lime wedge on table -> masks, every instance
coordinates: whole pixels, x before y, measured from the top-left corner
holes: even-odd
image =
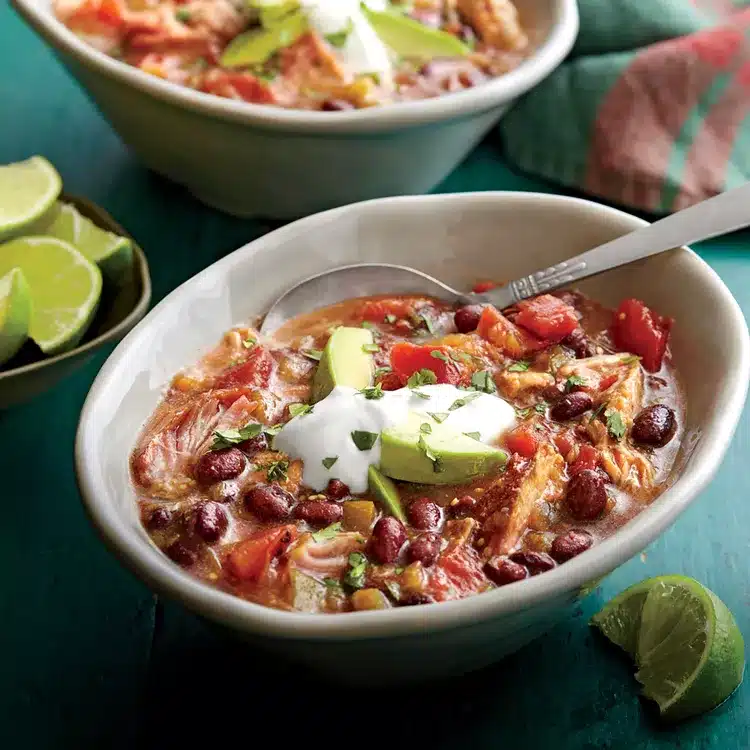
[[[0,276],[16,268],[20,268],[29,286],[33,303],[29,334],[45,354],[56,354],[74,347],[82,338],[96,311],[102,288],[102,279],[99,269],[70,244],[52,237],[23,237],[0,245]]]
[[[42,228],[40,227],[35,233],[49,235],[70,243],[87,258],[99,266],[105,278],[115,283],[123,279],[132,264],[133,248],[130,240],[99,228],[91,221],[78,212],[75,206],[58,201],[52,213],[50,223]]]
[[[628,589],[605,606],[591,621],[602,633],[636,659],[638,667],[636,678],[643,686],[643,694],[658,703],[662,719],[676,721],[711,710],[728,698],[741,682],[744,670],[744,642],[733,615],[715,594],[693,579],[672,574],[649,579]]]
[[[62,186],[61,178],[53,166],[44,157],[34,156],[27,160],[0,167],[0,241],[4,240],[21,233],[44,215],[50,208],[60,193]]]
[[[9,360],[16,354],[28,337],[32,310],[31,296],[28,285],[20,269],[15,268],[0,278],[0,366]]]

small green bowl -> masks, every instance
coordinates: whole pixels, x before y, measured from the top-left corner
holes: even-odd
[[[36,346],[29,343],[8,363],[0,369],[0,409],[4,409],[30,400],[53,387],[61,380],[86,363],[98,348],[120,341],[145,315],[151,301],[151,283],[147,260],[144,253],[133,239],[107,212],[83,198],[63,194],[62,199],[76,206],[79,212],[101,228],[133,240],[133,264],[130,278],[123,279],[118,286],[105,283],[100,304],[96,316],[80,344],[70,351],[51,357],[44,357]]]

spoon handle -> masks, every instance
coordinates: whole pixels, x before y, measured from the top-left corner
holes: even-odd
[[[750,225],[750,182],[671,215],[647,226],[643,227],[558,264],[508,283],[504,287],[485,294],[476,296],[501,308],[535,295],[558,288],[613,268],[681,246],[704,240],[736,230]]]

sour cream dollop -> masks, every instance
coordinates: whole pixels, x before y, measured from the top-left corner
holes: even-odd
[[[314,405],[313,411],[291,419],[275,437],[274,447],[292,457],[302,459],[304,466],[303,482],[316,491],[323,491],[331,478],[336,478],[347,484],[353,493],[364,493],[368,488],[367,474],[369,466],[380,462],[380,438],[368,450],[359,450],[352,437],[352,431],[380,434],[383,429],[406,424],[410,413],[449,415],[440,422],[458,432],[479,432],[479,441],[492,445],[499,436],[515,424],[515,412],[512,406],[496,395],[464,391],[447,384],[421,386],[417,391],[428,398],[420,397],[410,388],[384,392],[380,399],[368,399],[355,388],[338,386],[324,399]],[[473,398],[459,408],[449,409],[457,400],[466,398],[470,392]]]
[[[346,69],[353,74],[375,73],[388,78],[392,71],[392,56],[385,44],[380,39],[362,11],[359,0],[300,0],[300,6],[306,14],[310,25],[322,36],[340,33],[345,36],[343,43],[333,51]],[[368,0],[366,4],[368,8],[378,11],[386,10],[386,0]]]

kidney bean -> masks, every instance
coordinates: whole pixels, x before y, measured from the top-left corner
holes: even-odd
[[[497,556],[490,559],[484,566],[484,573],[492,582],[499,586],[504,585],[527,578],[529,574],[526,567],[505,557]]]
[[[166,528],[172,520],[173,513],[168,508],[157,508],[149,515],[145,525],[152,530],[157,530]]]
[[[469,333],[473,331],[477,328],[483,309],[482,305],[467,305],[456,310],[454,317],[454,322],[457,329],[460,333]]]
[[[218,503],[212,502],[200,503],[196,510],[194,523],[195,531],[203,540],[209,544],[215,543],[222,537],[228,526],[228,518],[226,512]]]
[[[550,554],[558,563],[562,563],[580,554],[590,548],[593,543],[593,538],[591,534],[584,530],[571,529],[563,534],[557,536],[552,543],[550,550]]]
[[[525,566],[532,576],[548,571],[555,567],[556,563],[548,554],[542,552],[523,550],[514,553],[510,555],[510,560],[515,563]]]
[[[407,515],[410,523],[415,529],[429,531],[437,530],[440,526],[442,518],[442,511],[439,505],[425,498],[419,498],[411,503],[407,510]]]
[[[178,540],[170,545],[165,551],[168,557],[174,562],[183,567],[190,567],[196,562],[197,556],[195,552],[188,547],[181,541]]]
[[[458,517],[470,514],[476,509],[477,501],[472,495],[465,495],[450,502],[448,507],[451,512],[451,514]]]
[[[285,519],[289,517],[294,500],[291,494],[277,485],[255,485],[245,496],[244,501],[247,509],[263,520],[276,521]]]
[[[328,483],[325,493],[331,500],[340,500],[350,495],[351,493],[348,486],[338,479],[331,479]]]
[[[590,395],[585,392],[581,391],[567,394],[551,407],[550,412],[550,416],[557,421],[565,421],[573,419],[581,415],[592,408],[593,401]]]
[[[404,606],[412,606],[429,604],[435,601],[430,595],[414,592],[405,595],[400,599],[399,603]]]
[[[671,440],[675,433],[677,425],[674,410],[662,404],[656,404],[643,409],[635,419],[631,432],[631,438],[637,443],[653,447],[663,447]]]
[[[238,448],[247,456],[251,456],[259,452],[266,451],[270,445],[266,433],[262,432],[255,437],[244,441],[238,444]]]
[[[234,447],[205,453],[197,462],[194,473],[197,480],[203,484],[209,484],[237,477],[244,470],[246,459],[242,452]]]
[[[607,503],[607,495],[604,475],[596,469],[584,469],[574,474],[569,483],[565,500],[572,516],[579,520],[595,520],[604,510]]]
[[[371,540],[372,551],[377,561],[384,564],[394,562],[398,557],[400,551],[406,540],[406,535],[405,530],[401,522],[392,517],[383,517],[375,525],[372,535]]]
[[[407,550],[407,557],[410,562],[421,562],[424,567],[428,567],[435,563],[439,555],[440,551],[441,538],[438,534],[430,533],[426,533],[418,536],[411,542]]]
[[[321,106],[321,110],[330,112],[350,110],[354,108],[353,104],[345,100],[339,99],[326,99]]]
[[[573,350],[577,358],[586,358],[596,355],[596,346],[589,340],[582,328],[576,328],[566,337],[561,342],[562,345]]]
[[[327,526],[340,520],[343,515],[343,509],[342,505],[336,503],[324,501],[307,501],[296,506],[294,514],[295,518],[302,520],[313,526]]]

